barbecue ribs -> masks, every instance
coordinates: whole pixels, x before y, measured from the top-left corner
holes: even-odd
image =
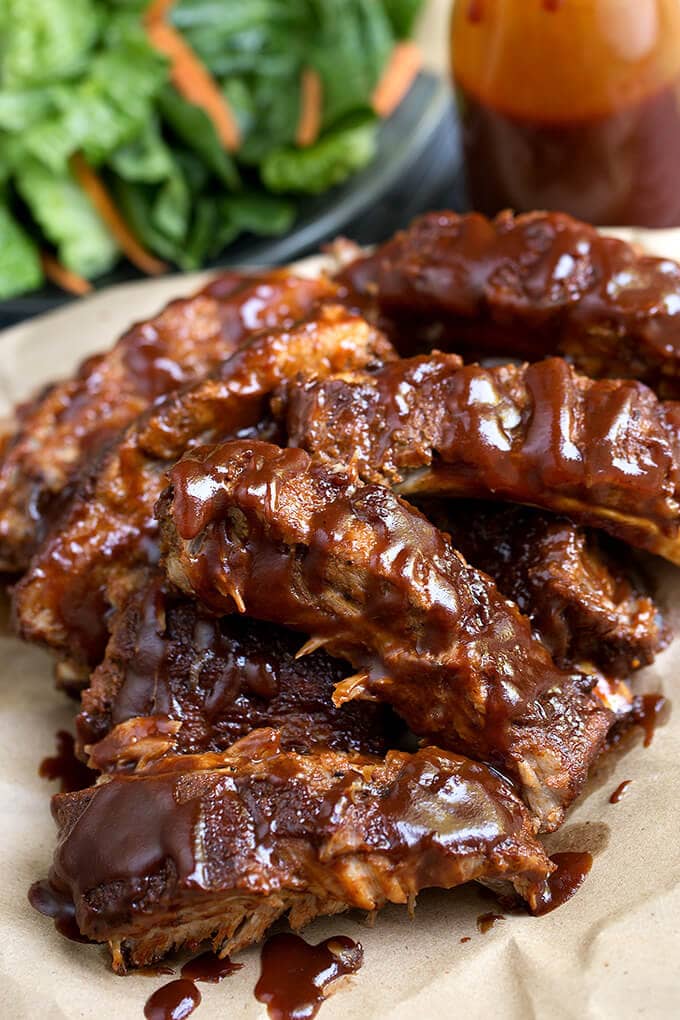
[[[602,237],[593,227],[561,213],[531,213],[518,216],[503,211],[493,222],[476,213],[461,216],[452,212],[430,212],[414,221],[411,227],[344,269],[338,279],[363,306],[375,308],[401,351],[412,355],[416,346],[468,352],[473,360],[487,354],[537,359],[557,353],[570,358],[587,376],[641,379],[665,397],[680,398],[680,266],[671,260],[641,255],[633,246],[616,239]]]
[[[280,269],[261,276],[225,273],[191,298],[171,302],[157,317],[133,326],[109,352],[87,359],[72,379],[52,386],[22,408],[17,416],[17,429],[0,462],[0,571],[16,572],[24,570],[58,508],[58,497],[80,467],[157,398],[204,375],[221,364],[254,330],[292,325],[320,301],[332,298],[335,288],[323,279],[305,279]]]
[[[332,462],[353,462],[363,479],[393,486],[404,496],[449,495],[499,499],[530,504],[565,514],[579,523],[603,529],[630,543],[680,563],[680,402],[660,402],[646,386],[634,381],[592,380],[577,375],[564,359],[553,358],[531,365],[459,366],[458,357],[440,354],[397,361],[375,373],[363,372],[292,387],[289,394],[288,441]]]
[[[89,688],[82,693],[82,710],[77,721],[80,748],[90,746],[91,765],[104,772],[133,763],[143,754],[173,749],[179,754],[224,750],[252,730],[271,725],[279,731],[283,748],[305,751],[320,744],[332,749],[378,754],[386,751],[388,736],[397,734],[397,728],[380,705],[356,702],[338,709],[332,705],[333,688],[347,675],[342,663],[319,650],[299,661],[294,656],[300,645],[299,636],[283,629],[241,617],[215,618],[193,600],[169,592],[162,576],[155,572],[114,616],[105,659],[91,677]],[[173,740],[155,740],[158,719],[182,724],[171,728]]]
[[[225,753],[169,758],[134,775],[119,775],[93,788],[53,798],[53,813],[60,832],[51,880],[72,895],[80,930],[92,940],[109,942],[116,971],[153,962],[179,946],[209,939],[225,955],[258,940],[277,918],[287,914],[292,928],[300,928],[316,916],[354,908],[371,911],[388,902],[413,904],[418,891],[428,886],[448,888],[473,879],[506,880],[535,907],[553,866],[532,836],[527,813],[508,785],[484,766],[429,746],[412,755],[391,751],[384,760],[329,751],[307,756],[281,750],[275,730],[258,730]]]
[[[74,663],[69,672],[78,677],[78,663],[93,667],[101,661],[108,635],[106,617],[110,604],[121,604],[136,584],[135,568],[155,557],[155,523],[152,509],[165,484],[164,472],[192,444],[221,439],[257,426],[267,414],[269,394],[285,380],[303,371],[322,375],[355,369],[394,357],[390,344],[362,319],[335,305],[320,309],[317,316],[289,329],[259,333],[224,363],[218,373],[172,395],[152,407],[105,453],[92,477],[80,488],[56,530],[46,539],[14,593],[15,614],[21,636],[51,647]]]
[[[423,502],[421,508],[432,522],[449,534],[453,545],[471,564],[492,577],[502,594],[516,603],[529,619],[557,663],[562,666],[591,662],[609,676],[628,677],[632,671],[653,662],[655,654],[667,645],[670,634],[654,601],[623,567],[622,552],[604,546],[600,536],[567,520],[531,508],[492,503],[435,500]]]
[[[491,579],[468,565],[433,525],[389,490],[375,485],[361,486],[349,472],[313,461],[304,451],[258,442],[236,441],[192,451],[170,471],[171,486],[159,503],[165,564],[170,580],[218,613],[242,612],[312,634],[305,651],[325,645],[330,654],[348,658],[358,673],[335,688],[336,705],[359,697],[389,702],[416,734],[498,766],[516,780],[542,828],[550,829],[559,824],[566,804],[578,793],[614,719],[592,692],[596,678],[559,670],[516,607],[501,596]]]

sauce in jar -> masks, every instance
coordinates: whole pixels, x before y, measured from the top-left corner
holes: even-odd
[[[463,123],[469,196],[473,207],[491,216],[506,206],[522,212],[532,209],[559,209],[596,224],[626,224],[662,227],[680,224],[680,0],[456,0],[452,22],[452,59]]]

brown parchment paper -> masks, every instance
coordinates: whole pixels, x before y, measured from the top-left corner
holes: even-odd
[[[322,1007],[322,1020],[402,1020],[461,1017],[467,1020],[599,1020],[680,1017],[680,639],[636,680],[636,689],[660,691],[679,705],[645,750],[639,733],[631,737],[625,754],[611,753],[596,771],[586,792],[549,848],[588,850],[595,856],[592,871],[578,895],[564,907],[540,919],[510,915],[484,935],[477,933],[476,917],[494,906],[476,887],[421,895],[412,921],[402,908],[387,908],[371,929],[353,914],[315,923],[305,933],[313,941],[343,932],[361,941],[365,951],[364,968]],[[56,835],[49,813],[49,795],[55,787],[36,776],[39,760],[53,751],[55,730],[70,727],[77,706],[54,689],[49,656],[11,637],[6,597],[0,597],[0,1020],[140,1019],[147,996],[168,978],[112,975],[105,949],[72,943],[57,935],[51,922],[33,912],[25,899],[29,884],[47,874]],[[68,373],[83,356],[106,347],[133,320],[153,314],[167,299],[192,292],[204,277],[196,275],[121,286],[0,334],[0,418],[39,384]],[[201,984],[203,1001],[195,1016],[201,1020],[265,1018],[266,1012],[251,994],[259,972],[257,949],[241,954],[244,969],[218,986]],[[680,572],[650,558],[659,587],[659,595],[680,630]],[[638,237],[654,249],[680,257],[680,232]],[[617,805],[608,804],[611,791],[624,779],[633,779],[626,797]],[[319,260],[310,260],[306,271],[318,271]]]

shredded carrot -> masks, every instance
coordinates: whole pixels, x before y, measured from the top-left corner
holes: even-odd
[[[412,42],[402,42],[395,45],[386,68],[372,95],[372,106],[375,113],[381,117],[387,117],[396,109],[410,88],[422,64],[422,55],[418,46]]]
[[[92,291],[92,285],[88,280],[63,266],[54,256],[46,252],[41,252],[41,261],[43,270],[47,278],[64,290],[76,295],[83,295]]]
[[[321,79],[317,71],[311,68],[305,68],[302,73],[301,82],[301,98],[300,113],[295,135],[297,146],[302,147],[307,147],[313,144],[318,137],[320,131],[323,99],[323,88]]]
[[[236,151],[240,144],[240,134],[238,124],[226,99],[215,80],[207,69],[184,39],[173,27],[162,20],[146,20],[147,35],[155,48],[169,58],[171,65],[171,79],[179,92],[190,102],[202,108],[214,124],[218,137],[227,150]]]
[[[87,163],[81,154],[77,153],[70,160],[71,169],[83,190],[87,194],[95,208],[130,261],[142,271],[150,275],[159,275],[167,269],[166,264],[152,256],[136,239],[120,214],[103,183],[92,168]]]
[[[145,12],[144,19],[147,23],[152,21],[165,19],[167,15],[174,5],[176,0],[152,0]]]

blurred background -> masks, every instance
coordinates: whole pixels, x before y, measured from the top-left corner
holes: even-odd
[[[460,138],[448,73],[450,0],[240,0],[239,4],[209,0],[33,0],[0,6],[0,325],[8,325],[100,287],[148,274],[234,264],[267,265],[301,257],[341,233],[365,244],[381,240],[425,208],[464,206]]]

